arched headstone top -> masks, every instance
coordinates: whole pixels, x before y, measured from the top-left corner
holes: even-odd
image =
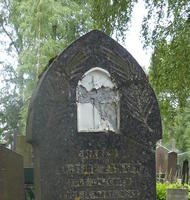
[[[54,68],[55,64],[57,65],[61,64],[64,69],[65,76],[68,76],[69,79],[75,80],[80,73],[81,76],[86,72],[92,68],[96,67],[105,68],[108,72],[112,72],[114,69],[119,75],[120,79],[125,82],[126,81],[138,81],[147,80],[145,73],[137,62],[132,56],[129,52],[113,39],[102,32],[97,30],[94,30],[81,37],[70,45],[59,55],[56,58],[49,66],[46,71],[41,78],[42,80],[46,76],[46,72]],[[110,66],[102,66],[102,58],[105,58],[106,56],[108,63],[109,61],[114,64]],[[85,67],[82,67],[80,64],[85,62],[86,61],[93,64]],[[94,59],[90,58],[97,58],[94,63]]]
[[[119,119],[115,126],[119,131],[121,137],[125,137],[147,145],[155,145],[156,141],[161,138],[162,133],[159,107],[153,90],[150,85],[143,70],[131,54],[115,41],[111,38],[100,31],[94,30],[81,37],[64,50],[48,67],[41,77],[32,98],[29,110],[27,125],[27,135],[28,141],[37,143],[48,135],[62,132],[62,137],[73,137],[78,133],[77,124],[77,89],[80,84],[86,75],[100,71],[112,81],[112,86],[116,88],[119,95],[119,108],[117,114],[117,120]]]

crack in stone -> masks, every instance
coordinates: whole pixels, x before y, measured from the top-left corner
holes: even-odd
[[[81,85],[79,85],[77,89],[78,95],[78,100],[77,98],[78,103],[84,104],[87,103],[91,103],[98,111],[101,118],[106,124],[106,128],[104,129],[112,130],[112,128],[115,132],[118,128],[117,127],[117,114],[119,98],[118,97],[118,92],[115,87],[113,88],[105,87],[103,86],[97,89],[93,88],[91,91],[87,91],[85,87]],[[110,123],[107,123],[105,122],[107,121]],[[112,127],[109,126],[111,125]]]

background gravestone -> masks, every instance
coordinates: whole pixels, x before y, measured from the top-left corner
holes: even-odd
[[[144,72],[134,58],[122,47],[116,42],[106,35],[99,31],[93,31],[80,38],[63,51],[48,67],[41,77],[34,93],[30,104],[27,125],[27,139],[33,146],[34,155],[35,179],[36,196],[37,200],[74,200],[103,199],[107,200],[114,199],[156,200],[156,196],[155,143],[162,136],[160,113],[155,95],[148,81]]]
[[[16,135],[16,152],[21,155],[23,156],[24,163],[24,167],[26,168],[30,168],[33,167],[32,158],[32,146],[26,142],[26,136],[22,135],[18,135],[17,137]]]
[[[22,156],[2,146],[0,146],[0,200],[24,200],[24,175],[23,160]]]
[[[168,153],[168,170],[167,168],[168,176],[168,180],[172,182],[175,181],[176,177],[177,179],[177,153],[174,151],[172,151]]]
[[[183,186],[185,182],[187,185],[189,182],[189,163],[187,159],[186,158],[183,162],[182,175],[182,182]]]
[[[178,162],[177,167],[177,177],[178,179],[182,179],[182,175],[181,166]]]
[[[177,156],[176,143],[175,139],[172,139],[172,149],[168,154],[168,164],[167,171],[168,175],[167,176],[169,181],[174,182],[172,181],[176,181],[178,175],[177,172],[178,174],[177,167]]]
[[[164,178],[166,173],[166,165],[165,152],[164,148],[160,146],[160,148],[159,146],[156,150],[156,173],[160,175],[161,175],[162,178]]]

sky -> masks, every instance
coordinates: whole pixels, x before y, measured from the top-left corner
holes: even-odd
[[[148,50],[143,49],[143,45],[141,41],[140,36],[141,26],[143,18],[146,14],[146,12],[143,1],[141,0],[140,0],[138,4],[134,7],[134,10],[132,16],[131,26],[129,30],[126,35],[126,39],[124,47],[126,48],[137,61],[145,70],[146,74],[148,72],[148,68],[150,64],[150,60],[153,50],[149,48]]]
[[[145,71],[146,73],[148,72],[148,68],[150,64],[150,58],[152,53],[152,49],[146,49],[148,50],[143,49],[143,45],[140,38],[141,25],[142,23],[143,17],[146,13],[146,11],[144,5],[143,0],[139,0],[139,2],[135,5],[134,10],[132,16],[131,25],[126,33],[126,40],[124,44],[120,44],[125,47],[137,61]],[[8,61],[14,64],[16,64],[16,60],[15,59],[11,59],[9,55],[8,57],[5,52],[4,53],[1,47],[0,48],[0,61]],[[0,36],[0,40],[6,40],[8,39],[4,36]],[[0,64],[0,70],[2,66],[0,62]]]

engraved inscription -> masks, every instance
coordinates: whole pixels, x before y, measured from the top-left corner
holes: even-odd
[[[77,175],[83,175],[104,174],[128,174],[132,175],[133,174],[135,175],[144,173],[147,174],[149,173],[147,169],[134,164],[134,165],[130,163],[119,163],[101,164],[82,164],[76,163],[78,164],[67,164],[63,166],[62,167],[62,172],[63,174],[72,175],[76,174]]]
[[[140,191],[137,189],[135,181],[139,177],[143,178],[144,180],[149,178],[150,174],[147,168],[146,168],[138,162],[130,161],[130,163],[126,162],[116,162],[117,157],[118,159],[119,154],[118,150],[107,151],[105,150],[90,150],[80,150],[78,154],[79,163],[68,163],[62,166],[61,170],[56,174],[63,174],[64,176],[65,186],[62,191],[64,191],[62,195],[64,199],[71,200],[79,199],[82,200],[96,200],[105,199],[109,200],[122,199],[136,199],[140,195]]]
[[[107,199],[111,200],[122,199],[132,199],[137,198],[140,194],[138,190],[100,190],[102,191],[99,190],[95,191],[78,191],[80,192],[71,191],[71,192],[69,191],[64,194],[64,198],[68,200],[73,200],[77,199],[77,198],[81,200],[86,199],[86,200],[93,199],[91,200]]]
[[[70,179],[68,180],[68,184],[73,187],[85,187],[89,186],[87,187],[98,186],[104,186],[108,187],[111,186],[117,186],[115,187],[122,186],[127,186],[127,185],[132,183],[132,182],[131,178],[127,178],[123,179],[119,178],[89,178],[83,179],[85,178],[81,178],[77,179]]]

